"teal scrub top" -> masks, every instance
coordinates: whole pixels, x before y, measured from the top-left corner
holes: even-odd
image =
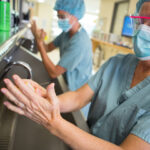
[[[64,76],[68,85],[69,90],[71,90],[73,91],[79,88],[86,83],[91,76],[92,70],[92,46],[91,41],[88,36],[85,30],[81,27],[77,33],[70,38],[69,35],[69,33],[62,32],[53,42],[56,47],[59,47],[60,51],[60,60],[58,64],[59,65],[63,67],[67,70]]]
[[[150,144],[150,76],[146,78],[141,82],[131,89],[130,87],[135,70],[139,60],[138,60],[135,55],[128,54],[130,55],[118,55],[112,58],[103,65],[100,69],[88,82],[88,84],[95,94],[93,98],[89,113],[88,119],[88,123],[92,134],[98,137],[118,145],[122,143],[129,134],[133,134],[137,136]]]

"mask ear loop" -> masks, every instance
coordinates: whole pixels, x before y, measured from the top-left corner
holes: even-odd
[[[72,24],[71,23],[72,28],[77,21],[74,20]],[[70,14],[69,19],[72,17],[73,17],[75,16],[71,15]],[[69,21],[69,23],[70,23],[70,22]]]
[[[140,27],[140,25],[137,27],[136,28],[137,24],[137,20],[135,20],[139,18],[134,18],[134,16],[138,16],[138,13],[133,14],[135,15],[130,15],[132,27],[133,29],[133,33],[132,37],[135,37],[139,31]],[[139,20],[138,19],[138,21],[139,21]]]
[[[132,37],[136,36],[135,35],[135,26],[134,19],[131,17],[134,15],[131,14],[129,15],[131,20],[131,24],[133,29]]]

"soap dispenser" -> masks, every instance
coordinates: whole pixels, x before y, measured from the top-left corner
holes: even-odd
[[[11,26],[10,23],[11,25],[10,21],[11,23],[10,18],[10,1],[8,0],[0,0],[0,31],[10,31],[10,27]]]

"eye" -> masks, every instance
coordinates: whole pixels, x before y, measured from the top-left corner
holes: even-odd
[[[65,19],[67,17],[64,15],[58,15],[56,16],[60,19]]]

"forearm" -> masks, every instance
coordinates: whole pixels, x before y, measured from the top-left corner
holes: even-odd
[[[79,109],[80,109],[81,105],[80,107],[81,104],[80,104],[78,99],[77,92],[75,91],[71,92],[67,92],[63,94],[58,96],[59,98],[60,105],[60,109],[61,113],[65,113],[75,111]]]
[[[53,134],[58,137],[71,147],[72,149],[77,150],[124,150],[121,147],[106,141],[96,137],[80,129],[74,125],[63,119],[60,119],[62,120],[58,122],[60,123],[55,124],[55,130],[53,130]]]
[[[45,48],[44,44],[40,43],[39,45],[38,43],[38,46],[42,59],[43,62],[47,71],[48,71],[48,74],[51,75],[49,76],[53,78],[55,75],[56,71],[56,67],[50,59],[47,54],[45,50]]]
[[[36,44],[39,50],[40,48],[40,44],[42,43],[44,47],[44,49],[47,51],[45,52],[49,52],[48,48],[48,44],[45,44],[42,40],[42,42],[37,39],[35,35],[34,37],[35,37]]]
[[[48,44],[43,43],[45,42],[43,41],[39,41],[35,36],[35,40],[38,48],[40,49],[41,42],[43,44],[44,48],[46,51],[46,52],[50,52],[54,50],[55,49],[57,48],[55,46],[52,42]]]
[[[44,47],[46,51],[47,52],[49,52],[53,50],[49,50],[49,48],[48,44],[46,44],[43,42]]]
[[[85,85],[78,89],[78,90],[70,92],[67,92],[61,95],[59,95],[60,107],[61,112],[65,113],[66,112],[70,112],[75,111],[82,108],[83,107],[90,102],[94,94],[94,93],[91,88],[90,88],[88,84],[85,84]]]

